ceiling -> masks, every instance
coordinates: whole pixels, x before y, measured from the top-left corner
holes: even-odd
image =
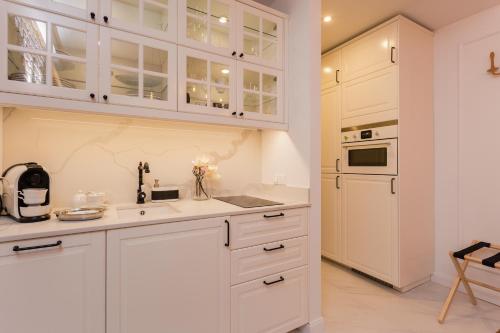
[[[374,0],[322,0],[323,16],[330,15],[334,18],[330,23],[322,23],[322,51],[326,51],[344,42],[395,15],[402,14],[432,30],[436,30],[449,24],[493,6],[500,4],[500,0]]]

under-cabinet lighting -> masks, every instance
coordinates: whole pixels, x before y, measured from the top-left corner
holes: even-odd
[[[334,70],[330,67],[324,67],[323,70],[324,73],[327,74],[331,74],[333,71]]]
[[[228,18],[223,16],[222,15],[219,19],[219,22],[223,24],[227,23],[228,22]]]
[[[329,16],[324,16],[323,18],[323,22],[328,23],[332,21],[332,16],[328,15]]]
[[[222,68],[221,73],[226,75],[230,73],[229,69],[223,69]]]

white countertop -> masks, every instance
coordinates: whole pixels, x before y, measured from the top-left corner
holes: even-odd
[[[8,217],[0,217],[0,242],[4,242],[29,239],[99,231],[154,224],[175,222],[245,214],[261,212],[276,211],[287,209],[310,207],[309,203],[305,202],[284,202],[284,205],[253,208],[243,208],[216,200],[213,199],[204,201],[183,200],[167,203],[176,211],[163,217],[147,216],[131,219],[122,219],[118,217],[117,208],[125,206],[132,208],[136,208],[156,206],[166,205],[165,204],[125,205],[115,205],[109,206],[105,213],[103,218],[95,220],[81,222],[67,221],[59,221],[52,213],[52,218],[47,221],[31,223],[18,223]]]

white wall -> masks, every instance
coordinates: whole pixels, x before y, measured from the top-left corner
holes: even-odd
[[[321,201],[320,174],[320,88],[321,30],[321,0],[267,0],[267,4],[290,15],[289,19],[288,62],[289,75],[286,79],[288,86],[289,97],[287,101],[289,116],[290,128],[288,132],[264,131],[262,135],[262,175],[264,183],[273,183],[273,177],[277,174],[285,175],[287,185],[297,187],[310,187],[310,201],[312,205],[311,209],[309,233],[310,250],[310,319],[311,325],[304,329],[308,332],[323,332],[321,313],[320,224]]]
[[[500,243],[500,137],[499,133],[500,115],[500,78],[489,75],[486,71],[489,67],[489,51],[495,51],[499,56],[498,61],[500,65],[500,6],[498,6],[453,24],[437,31],[435,35],[435,108],[436,162],[436,255],[434,280],[449,285],[455,273],[448,256],[448,251],[465,247],[473,239]],[[500,280],[500,274],[480,268],[471,270],[472,274],[497,285]],[[500,305],[500,297],[492,292],[485,292],[483,288],[477,295]]]
[[[219,166],[220,180],[211,183],[211,187],[218,194],[242,193],[249,189],[249,185],[261,183],[261,135],[260,131],[216,126],[177,123],[165,121],[53,111],[15,109],[9,108],[4,110],[3,125],[3,165],[8,166],[15,163],[34,161],[44,165],[49,171],[52,178],[51,198],[54,205],[59,207],[69,205],[73,194],[80,189],[86,191],[105,191],[112,203],[135,202],[137,185],[137,166],[140,161],[149,161],[152,173],[146,175],[145,182],[151,186],[155,178],[159,178],[162,185],[169,184],[180,185],[185,189],[184,193],[189,196],[193,186],[192,161],[198,156],[206,156]]]

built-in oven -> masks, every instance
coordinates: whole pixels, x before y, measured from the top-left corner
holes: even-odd
[[[384,123],[384,124],[376,124],[355,128],[348,128],[342,129],[342,169],[343,173],[356,174],[383,175],[398,175],[398,129],[397,125]]]

